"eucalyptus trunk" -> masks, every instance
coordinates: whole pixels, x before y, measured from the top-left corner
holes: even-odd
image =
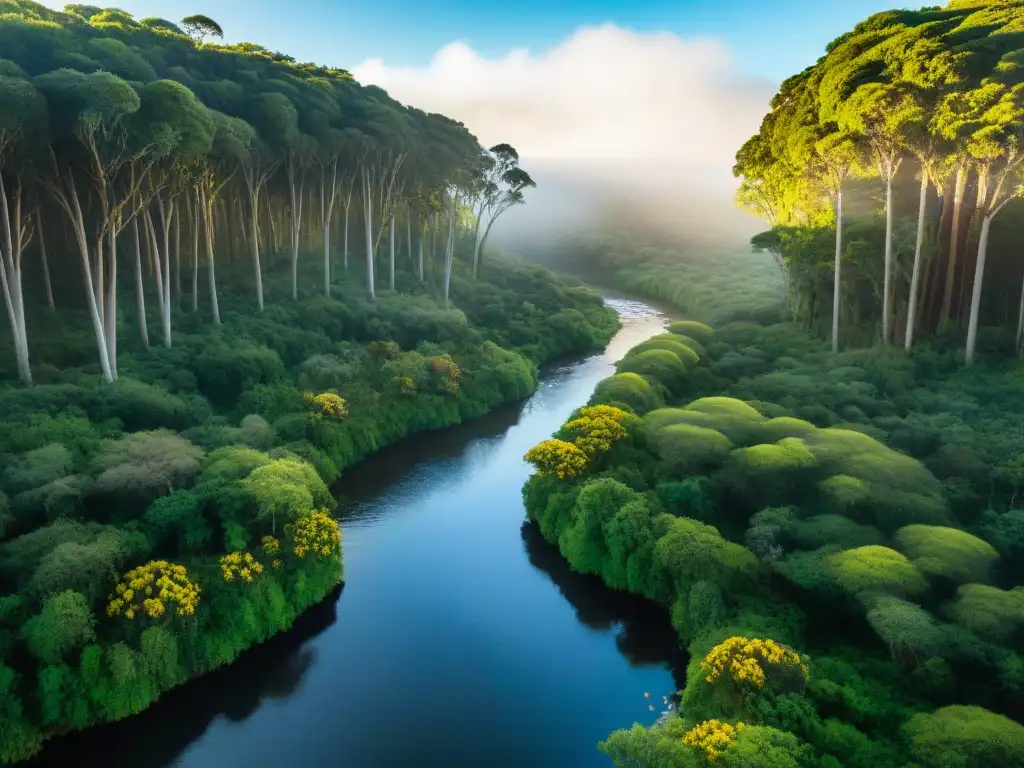
[[[927,172],[922,167],[919,197],[919,204],[915,251],[910,288],[904,346],[906,351],[910,351],[913,341],[918,295],[918,287],[921,264],[921,258],[925,220],[928,186],[929,182]]]
[[[140,238],[137,217],[133,217],[131,225],[134,250],[134,271],[137,321],[141,339],[144,347],[148,350],[150,346],[146,313]]]
[[[836,230],[834,264],[833,316],[832,321],[832,352],[837,354],[839,347],[839,333],[841,298],[841,263],[843,215],[842,200],[842,191],[840,187],[837,191],[836,200]]]
[[[960,165],[957,169],[954,185],[954,195],[952,211],[952,219],[949,243],[949,251],[941,312],[940,322],[951,320],[952,301],[959,246],[959,232],[962,213],[962,207],[967,178],[964,167]]]

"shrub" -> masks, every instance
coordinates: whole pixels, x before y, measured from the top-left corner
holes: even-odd
[[[1011,590],[1004,590],[984,584],[965,584],[958,588],[955,600],[950,603],[946,610],[948,616],[953,622],[990,641],[1000,643],[1009,640],[1013,635],[1024,627],[1024,586],[1018,586]]]
[[[669,324],[668,331],[675,334],[679,334],[689,336],[702,343],[707,343],[711,341],[714,335],[714,330],[709,326],[701,322],[690,320],[681,320]]]
[[[846,593],[853,595],[868,592],[879,592],[897,596],[910,596],[922,593],[926,587],[924,578],[914,565],[902,554],[884,546],[873,545],[855,548],[830,555],[826,558],[824,564],[831,576]]]
[[[914,715],[903,728],[912,752],[926,768],[1002,768],[1024,764],[1024,726],[1006,717],[975,706],[953,705],[932,712]]]
[[[682,393],[686,387],[688,376],[688,370],[686,365],[678,355],[663,349],[652,349],[638,353],[634,356],[625,358],[617,364],[616,368],[619,373],[634,373],[652,379],[661,384],[671,393],[678,395]]]
[[[590,400],[590,405],[605,404],[624,404],[638,414],[643,414],[663,405],[661,396],[653,390],[648,382],[641,376],[636,373],[627,372],[616,374],[601,381],[597,386],[593,395]]]
[[[963,531],[946,527],[914,524],[900,529],[895,535],[895,543],[910,559],[913,564],[925,575],[934,577],[939,576],[959,584],[970,582],[981,583],[989,580],[991,570],[999,556],[995,549],[988,543]]]

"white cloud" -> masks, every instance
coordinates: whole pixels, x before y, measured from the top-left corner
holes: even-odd
[[[507,141],[519,150],[524,167],[533,172],[539,183],[515,218],[521,224],[528,209],[536,223],[555,222],[569,213],[594,212],[602,205],[628,204],[684,232],[717,216],[719,225],[741,227],[743,237],[758,224],[735,213],[730,202],[735,183],[730,174],[736,150],[758,127],[777,84],[736,71],[729,49],[717,39],[686,40],[668,32],[644,34],[606,25],[581,29],[562,43],[540,54],[517,48],[501,58],[487,60],[460,41],[440,49],[427,67],[391,67],[379,59],[369,59],[352,70],[358,81],[382,86],[396,99],[430,111],[441,112],[465,123],[485,146]]]

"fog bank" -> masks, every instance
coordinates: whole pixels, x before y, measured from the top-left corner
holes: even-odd
[[[494,228],[491,239],[506,247],[528,247],[539,239],[574,227],[639,223],[680,240],[743,245],[751,234],[765,228],[757,219],[736,210],[731,199],[737,184],[731,173],[736,150],[758,127],[778,84],[737,72],[728,48],[714,39],[684,39],[669,33],[644,34],[605,25],[581,29],[561,44],[540,54],[517,48],[501,58],[487,60],[460,41],[445,46],[425,68],[392,67],[380,59],[369,59],[351,70],[360,82],[379,85],[400,101],[462,121],[485,146],[507,141],[519,150],[522,166],[533,175],[539,186],[528,191],[526,204],[507,213]]]

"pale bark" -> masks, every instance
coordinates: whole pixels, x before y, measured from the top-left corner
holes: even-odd
[[[133,217],[131,226],[135,252],[134,268],[137,320],[141,339],[145,348],[149,350],[150,344],[148,334],[142,266],[141,249],[137,217]]]
[[[481,199],[480,207],[475,213],[475,220],[473,236],[473,277],[478,279],[479,275],[481,249],[481,245],[479,241],[479,234],[481,222],[485,209],[486,199]]]
[[[54,167],[59,179],[49,186],[50,191],[67,214],[74,234],[81,266],[84,286],[86,290],[87,306],[95,335],[100,362],[102,377],[109,383],[115,381],[110,368],[103,325],[95,292],[90,250],[77,188],[70,170],[62,173]]]
[[[374,254],[374,245],[372,232],[373,202],[371,192],[370,174],[365,165],[362,171],[363,205],[366,246],[366,262],[368,294],[371,300],[375,299]]]
[[[894,172],[888,172],[886,176],[886,218],[883,291],[882,326],[882,344],[887,347],[890,343],[891,284],[892,262],[892,241],[893,221],[892,184]]]
[[[837,191],[836,200],[836,230],[834,264],[833,316],[832,331],[832,352],[837,354],[839,347],[839,332],[841,301],[841,263],[842,241],[843,210],[842,205],[842,191],[840,187]]]
[[[112,375],[115,381],[118,379],[117,364],[117,290],[116,233],[119,227],[112,226],[108,233],[109,240],[107,250],[107,254],[109,261],[109,274],[104,319],[105,330],[107,342],[107,349]]]
[[[300,171],[295,162],[289,162],[286,167],[286,174],[288,181],[290,194],[291,242],[291,272],[292,294],[293,301],[298,299],[298,289],[297,268],[300,238],[303,202],[304,173],[296,181],[296,175]]]
[[[968,366],[972,365],[974,358],[981,298],[983,277],[986,260],[988,239],[993,213],[984,217],[981,228],[978,249],[978,257],[976,262],[966,345],[965,354],[965,361]]]
[[[452,197],[451,215],[445,257],[445,267],[443,291],[444,304],[447,309],[449,305],[450,289],[450,281],[453,263],[455,240],[455,236],[457,224],[457,207],[458,195],[453,192]]]
[[[418,241],[418,279],[420,283],[423,283],[425,279],[424,270],[424,245],[426,238],[428,224],[425,221],[421,223]]]
[[[904,347],[907,352],[912,348],[918,295],[918,288],[926,209],[928,185],[929,181],[927,172],[922,167],[919,200],[919,206],[915,250],[910,289]]]
[[[953,290],[955,282],[955,271],[957,263],[960,219],[962,214],[962,205],[967,179],[964,167],[962,165],[957,168],[954,186],[954,194],[948,259],[941,312],[941,319],[948,321],[951,316]]]
[[[323,231],[323,243],[324,295],[329,298],[331,294],[331,265],[330,242],[330,225],[337,196],[337,157],[331,161],[330,192],[328,197],[327,192],[327,166],[321,166],[321,216]]]
[[[175,203],[173,199],[166,201],[158,198],[157,203],[161,221],[163,240],[163,254],[157,253],[157,259],[163,258],[163,266],[161,275],[163,279],[163,299],[161,305],[161,317],[164,346],[168,348],[172,347],[171,320],[171,271],[170,248],[170,231],[175,215]]]
[[[395,215],[393,214],[389,217],[388,224],[389,250],[389,284],[391,291],[395,290],[395,232],[396,228]]]
[[[44,285],[48,309],[54,312],[55,306],[52,290],[52,286],[44,234],[41,213],[37,215],[37,230],[39,239],[41,260],[44,281]]]
[[[0,232],[2,236],[0,243],[0,282],[11,327],[19,379],[28,386],[32,383],[23,301],[21,259],[24,243],[24,226],[22,216],[22,191],[20,179],[16,182],[13,193],[13,200],[9,200],[6,192],[4,179],[0,174]]]
[[[412,238],[411,215],[410,207],[409,207],[408,202],[405,207],[405,216],[407,227],[407,246],[408,262],[411,268],[413,261],[413,245]]]
[[[193,203],[192,226],[192,235],[193,239],[192,248],[193,262],[191,294],[191,308],[193,313],[198,312],[198,286],[199,264],[199,245],[200,223],[200,204],[198,195]]]
[[[180,263],[181,218],[179,215],[175,220],[174,251],[174,285],[175,289],[174,293],[179,311],[182,292],[181,284]]]
[[[203,210],[204,230],[208,272],[208,280],[210,292],[212,317],[215,325],[220,325],[221,321],[219,313],[219,306],[216,285],[214,249],[214,228],[213,201],[206,190],[201,189],[201,203]]]
[[[345,199],[344,208],[343,249],[343,269],[347,274],[349,265],[349,238],[351,201],[353,190],[352,186],[350,186]]]

